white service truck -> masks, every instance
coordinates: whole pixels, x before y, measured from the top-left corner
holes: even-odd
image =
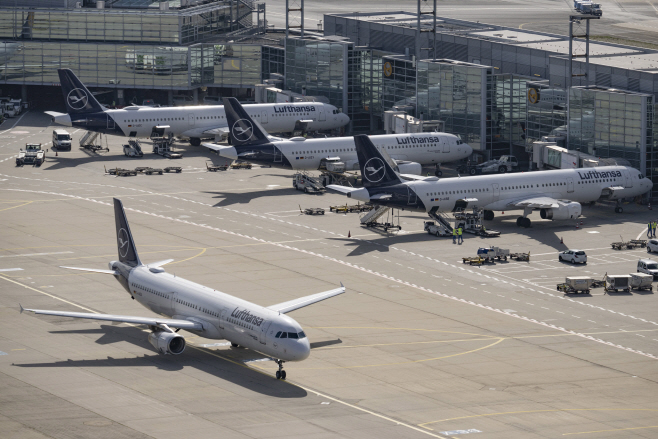
[[[504,155],[497,159],[490,160],[479,164],[471,164],[470,162],[457,167],[457,172],[461,174],[478,175],[482,174],[503,173],[517,171],[519,168],[518,161],[515,156],[508,155]]]
[[[574,0],[574,9],[579,12],[583,14],[598,16],[602,16],[602,11],[600,3],[594,3],[589,0]]]

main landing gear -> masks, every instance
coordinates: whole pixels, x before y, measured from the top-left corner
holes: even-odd
[[[286,372],[287,371],[283,370],[283,365],[284,361],[280,360],[275,360],[279,367],[279,369],[280,370],[276,371],[276,379],[280,379],[285,380],[286,378]]]
[[[439,164],[438,163],[435,167],[435,171],[434,173],[436,177],[441,177],[442,175],[442,171]]]
[[[623,208],[621,206],[621,200],[617,200],[617,204],[615,208],[615,213],[621,213],[623,212]]]
[[[531,208],[524,208],[524,212],[523,216],[519,217],[518,217],[516,222],[517,226],[527,228],[531,227],[531,221],[527,216],[531,213],[533,209]]]
[[[493,220],[495,215],[494,216],[494,212],[490,210],[484,210],[483,219],[489,221]]]

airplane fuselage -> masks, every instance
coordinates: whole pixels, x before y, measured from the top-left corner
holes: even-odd
[[[116,278],[140,304],[157,314],[171,318],[194,321],[203,324],[203,331],[189,330],[209,339],[225,339],[231,342],[283,361],[301,361],[308,357],[310,348],[309,343],[300,326],[295,320],[286,315],[170,274],[159,268],[151,269],[147,266],[129,267],[119,262],[110,262],[111,268],[121,272]],[[274,338],[278,332],[294,333],[299,338]]]
[[[352,198],[359,199],[368,197],[376,204],[397,208],[428,212],[450,212],[465,207],[464,199],[478,199],[467,206],[493,211],[514,210],[510,203],[532,196],[552,198],[558,200],[567,200],[583,203],[599,200],[608,188],[617,187],[607,195],[606,199],[613,200],[638,196],[647,192],[652,186],[651,181],[634,168],[619,166],[544,171],[498,175],[492,176],[488,175],[469,177],[438,179],[432,178],[387,186],[372,187],[367,189],[367,193],[359,191],[351,194]],[[378,196],[391,195],[380,199],[372,199]]]
[[[317,170],[329,159],[338,159],[346,164],[346,170],[358,170],[358,161],[353,137],[307,139],[303,137],[296,137],[291,139],[272,142],[268,144],[220,148],[219,154],[228,158],[245,160],[253,163],[295,170]],[[465,159],[472,154],[472,148],[454,135],[446,133],[419,133],[417,134],[403,134],[375,135],[369,137],[377,148],[386,150],[389,156],[397,161],[407,161],[416,162],[422,165],[433,165]]]
[[[121,109],[108,109],[101,112],[57,115],[53,120],[57,123],[100,133],[132,137],[150,137],[154,127],[166,125],[170,127],[167,131],[172,133],[176,136],[194,138],[214,138],[216,134],[220,134],[222,128],[228,129],[224,106],[213,106],[167,107],[154,107],[132,106]],[[244,105],[251,116],[270,132],[292,132],[299,120],[308,120],[306,131],[323,131],[342,127],[349,122],[347,116],[337,111],[335,107],[327,104],[314,102],[278,104],[260,104]]]

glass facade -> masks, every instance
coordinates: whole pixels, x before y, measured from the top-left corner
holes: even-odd
[[[656,119],[656,103],[653,95],[637,93],[599,87],[573,87],[570,92],[569,148],[599,157],[626,159],[632,167],[638,169],[654,182],[651,198],[658,196],[658,162],[655,152],[658,147],[654,130]]]
[[[494,80],[491,67],[446,60],[428,61],[423,60],[418,63],[418,107],[416,117],[422,112],[425,120],[440,120],[444,122],[446,132],[458,135],[475,150],[480,152],[487,156],[492,149],[495,124],[492,119],[494,100]]]
[[[527,105],[526,92],[526,85],[529,79],[518,75],[506,74],[493,75],[493,102],[491,108],[491,123],[487,122],[492,138],[491,150],[493,157],[509,154],[514,155],[522,161],[525,154],[526,120],[526,109]]]
[[[567,128],[567,95],[566,90],[549,86],[548,81],[528,81],[526,84],[526,144],[529,145],[545,136],[554,136],[563,138],[563,142],[557,142],[563,146],[566,146]]]
[[[239,2],[231,8],[229,1],[183,11],[140,11],[108,9],[57,9],[13,8],[0,10],[0,38],[28,40],[86,42],[118,42],[148,44],[188,44],[198,42],[230,31],[231,23],[239,19],[245,25],[251,25],[251,10],[243,2]]]
[[[262,67],[261,67],[263,79],[268,79],[272,73],[277,74],[284,75],[285,71],[285,50],[281,48],[269,46],[262,46]]]

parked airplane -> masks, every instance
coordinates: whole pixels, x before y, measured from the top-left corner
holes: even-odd
[[[576,218],[581,215],[581,203],[596,201],[602,198],[614,200],[641,195],[650,190],[654,184],[635,168],[619,166],[543,171],[536,172],[439,179],[433,176],[413,181],[402,181],[366,135],[355,136],[355,143],[364,184],[362,189],[329,184],[328,188],[344,193],[349,197],[357,200],[395,208],[423,211],[433,215],[440,212],[448,212],[469,208],[484,209],[484,220],[494,219],[494,211],[523,210],[523,215],[517,219],[517,226],[530,227],[531,222],[528,216],[533,210],[540,210],[542,219],[563,220]],[[614,211],[621,214],[622,208],[618,204]]]
[[[200,146],[202,138],[211,138],[228,131],[226,117],[223,106],[160,107],[129,106],[122,109],[107,109],[101,105],[70,69],[58,69],[61,84],[68,113],[47,112],[55,123],[101,133],[132,137],[150,137],[156,126],[166,127],[166,133],[172,132],[176,136],[190,138],[190,143],[194,146]],[[250,115],[264,125],[272,132],[290,132],[300,127],[312,131],[340,128],[349,122],[349,117],[337,110],[334,106],[318,102],[303,102],[282,104],[255,104],[247,106]]]
[[[232,146],[223,146],[205,142],[203,146],[218,152],[219,156],[288,169],[301,170],[317,170],[326,167],[327,163],[342,162],[348,170],[358,169],[358,162],[353,137],[307,139],[303,137],[296,137],[286,140],[270,136],[249,114],[235,98],[224,98],[224,105],[230,128],[229,134]],[[454,135],[445,133],[419,133],[411,134],[375,135],[370,138],[378,147],[386,150],[390,157],[396,161],[401,174],[420,174],[422,165],[435,165],[440,176],[439,164],[464,159],[472,154],[473,149]]]
[[[302,361],[310,355],[310,344],[300,324],[285,314],[344,293],[344,286],[339,288],[266,307],[261,306],[175,276],[165,272],[162,266],[173,261],[172,259],[144,265],[139,258],[121,201],[114,198],[114,207],[119,261],[110,261],[108,270],[66,267],[72,269],[113,275],[135,300],[155,313],[166,317],[139,317],[118,315],[26,309],[21,306],[21,312],[28,311],[40,314],[121,322],[148,325],[151,331],[147,340],[162,354],[181,354],[185,348],[185,338],[177,334],[179,329],[184,329],[205,338],[216,339],[227,339],[234,347],[241,346],[257,351],[273,359],[280,366],[275,378],[286,379],[286,373],[283,369],[284,361]]]

